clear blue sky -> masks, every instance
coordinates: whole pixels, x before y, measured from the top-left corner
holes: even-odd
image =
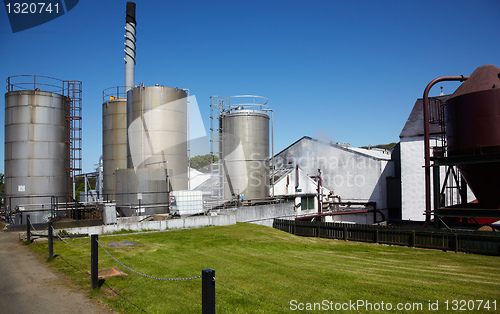
[[[161,85],[190,89],[197,99],[206,128],[209,127],[209,96],[216,95],[256,94],[267,97],[274,112],[276,153],[305,135],[359,146],[399,141],[399,135],[416,99],[421,97],[425,86],[434,78],[446,75],[469,75],[479,66],[486,64],[500,65],[500,0],[340,1],[278,1],[274,0],[230,1],[207,1],[137,1],[137,51],[136,84]],[[3,83],[8,76],[23,74],[36,74],[83,82],[83,172],[92,172],[102,152],[102,89],[124,84],[124,20],[126,1],[110,0],[81,0],[75,8],[61,17],[42,25],[22,32],[12,33],[5,9],[0,9],[0,46],[1,50],[0,77]],[[445,93],[452,93],[459,85],[455,83],[444,83],[433,88],[431,95],[438,95],[443,85]],[[4,97],[1,98],[0,120],[4,125]],[[4,172],[2,143],[0,172]],[[0,135],[4,139],[3,126]]]

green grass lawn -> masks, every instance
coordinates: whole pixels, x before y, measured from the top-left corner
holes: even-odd
[[[298,312],[291,310],[314,305],[335,310],[336,302],[345,308],[349,303],[368,302],[375,308],[392,304],[394,312],[413,312],[396,310],[397,304],[422,304],[423,312],[429,312],[429,302],[439,305],[439,312],[445,312],[447,300],[449,312],[467,302],[467,306],[480,306],[478,300],[483,300],[481,313],[488,299],[491,313],[500,311],[500,258],[496,257],[360,243],[326,239],[299,237],[267,227],[243,223],[237,225],[132,235],[102,236],[98,240],[114,256],[125,265],[139,272],[156,277],[177,278],[201,275],[202,269],[210,268],[216,270],[216,312],[221,313],[265,313]],[[90,291],[90,244],[71,246],[58,240],[54,244],[55,259],[47,263],[56,269],[68,275],[75,284],[88,291],[90,296],[108,304],[117,311],[131,313],[201,313],[201,279],[182,281],[160,281],[141,277],[120,266],[99,247],[99,269],[115,267],[128,275],[107,278],[99,291]],[[47,257],[47,242],[31,244],[32,249]],[[129,240],[139,245],[115,248],[106,243]],[[365,312],[369,307],[360,303],[360,307],[341,312]],[[73,239],[74,244],[88,239]]]

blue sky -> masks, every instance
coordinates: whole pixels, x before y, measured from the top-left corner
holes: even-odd
[[[146,86],[156,84],[189,89],[196,97],[205,126],[209,127],[210,95],[231,96],[245,93],[265,96],[274,112],[275,153],[280,151],[304,135],[326,140],[350,143],[354,146],[396,142],[416,99],[421,97],[425,86],[434,78],[446,75],[469,75],[479,66],[486,64],[500,65],[500,42],[497,37],[500,26],[500,0],[400,1],[297,1],[258,0],[246,1],[137,1],[137,49],[136,84],[143,82]],[[83,81],[83,172],[92,172],[102,152],[102,89],[124,84],[124,21],[126,1],[110,1],[81,0],[75,8],[59,18],[34,28],[12,34],[5,9],[0,9],[0,79],[22,74],[44,75],[66,80]],[[437,95],[443,85],[445,93],[452,93],[459,84],[449,82],[435,86],[430,94]],[[1,97],[0,119],[4,125],[4,97]],[[4,172],[3,157],[0,161],[0,172]],[[4,127],[0,131],[3,141]],[[3,156],[4,145],[0,149]]]

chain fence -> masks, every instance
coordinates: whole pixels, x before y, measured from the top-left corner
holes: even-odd
[[[31,222],[31,219],[30,219],[28,220],[30,225],[33,230],[33,231],[38,232],[38,229],[37,231]]]
[[[57,237],[65,243],[71,245],[76,246],[83,245],[89,243],[91,239],[90,238],[86,241],[82,243],[70,243],[66,241],[60,236],[58,232],[56,233],[55,233]],[[52,225],[51,227],[54,233],[56,231]]]
[[[112,259],[123,267],[127,269],[132,272],[144,277],[151,279],[167,281],[180,281],[196,279],[203,277],[201,275],[197,276],[181,278],[164,278],[156,277],[144,274],[134,270],[128,267],[119,261],[113,256],[103,247],[99,241],[96,241],[99,245]]]

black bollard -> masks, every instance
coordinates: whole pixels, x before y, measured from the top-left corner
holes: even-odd
[[[93,289],[97,289],[98,287],[98,236],[97,234],[93,234],[92,236],[91,234],[91,288]]]
[[[202,270],[202,314],[215,314],[215,271],[211,269]]]
[[[52,259],[53,257],[53,233],[52,222],[51,220],[48,224],[48,245],[49,255],[49,259]]]
[[[28,243],[31,243],[31,229],[30,225],[31,227],[30,215],[28,215],[26,216],[27,220],[27,224],[26,222],[27,227],[26,232],[26,238]]]

